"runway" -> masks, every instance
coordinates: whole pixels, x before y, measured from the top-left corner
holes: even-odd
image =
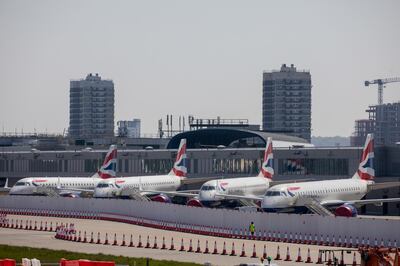
[[[157,237],[158,248],[162,246],[162,238],[165,238],[167,248],[170,248],[172,236],[173,238],[176,251],[147,248],[89,244],[55,239],[55,232],[36,231],[16,229],[0,228],[0,243],[17,246],[25,246],[46,248],[58,250],[62,249],[76,252],[93,253],[100,253],[133,257],[148,257],[160,260],[171,260],[189,262],[203,263],[209,262],[213,265],[237,265],[241,263],[255,263],[260,262],[259,258],[263,255],[264,243],[266,246],[267,255],[275,259],[278,246],[280,247],[280,255],[282,259],[277,263],[280,265],[310,265],[303,262],[295,262],[300,246],[302,259],[304,262],[307,257],[307,249],[310,248],[310,252],[313,263],[317,261],[319,249],[327,249],[338,250],[341,248],[319,246],[248,240],[225,238],[191,234],[173,231],[168,231],[135,225],[106,221],[64,218],[29,216],[8,215],[8,219],[14,219],[23,220],[23,226],[27,220],[37,221],[38,226],[41,222],[52,222],[54,227],[55,223],[74,223],[76,230],[82,232],[86,231],[88,240],[90,240],[91,232],[93,232],[95,241],[97,240],[97,233],[100,232],[102,244],[107,232],[110,245],[114,240],[114,234],[116,234],[119,246],[122,240],[122,234],[124,234],[128,245],[131,233],[133,237],[134,246],[138,245],[139,234],[144,245],[146,245],[147,237],[149,237],[151,248],[154,244],[154,238]],[[218,255],[187,252],[191,240],[195,251],[199,240],[200,242],[201,251],[204,252],[206,240],[211,254],[214,249],[214,243],[216,243]],[[232,244],[234,241],[236,256],[227,256],[221,255],[224,242],[226,243],[227,254],[231,254]],[[344,253],[344,262],[351,264],[353,260],[353,253],[348,254]],[[286,256],[287,247],[289,246],[291,261],[284,261]],[[239,257],[244,243],[246,256],[248,257]],[[254,244],[256,248],[257,258],[250,258],[253,252]],[[182,239],[184,243],[185,251],[179,251]],[[356,252],[357,263],[360,263],[359,253]],[[338,259],[340,259],[338,252]]]

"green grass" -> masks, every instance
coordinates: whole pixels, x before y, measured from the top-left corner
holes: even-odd
[[[118,256],[106,255],[101,253],[97,254],[90,254],[71,252],[63,250],[53,250],[42,248],[20,247],[5,245],[0,245],[0,258],[10,258],[15,259],[17,263],[21,263],[21,258],[35,258],[39,259],[43,263],[58,263],[62,257],[69,260],[84,259],[102,261],[113,261],[117,264],[130,265],[138,265],[136,266],[146,265],[146,258],[131,258],[122,256]],[[150,259],[149,265],[154,266],[189,266],[202,265],[200,264],[191,263],[160,260]]]

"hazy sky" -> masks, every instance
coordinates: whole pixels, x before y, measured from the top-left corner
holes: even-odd
[[[377,87],[364,87],[363,80],[400,76],[400,0],[366,1],[325,1],[321,0],[265,1],[171,0],[119,1],[8,1],[0,0],[0,125],[4,131],[32,132],[36,131],[61,132],[69,125],[69,80],[83,78],[90,72],[99,73],[103,78],[115,80],[115,121],[136,118],[142,119],[142,133],[156,133],[158,119],[170,114],[175,116],[191,114],[199,118],[248,118],[251,123],[262,123],[262,70],[278,69],[282,63],[293,64],[300,69],[310,69],[312,77],[312,135],[318,136],[351,135],[355,119],[366,118],[366,106],[377,103]],[[400,101],[400,83],[393,83],[384,88],[384,102]]]

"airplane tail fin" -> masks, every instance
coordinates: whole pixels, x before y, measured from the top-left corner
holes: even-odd
[[[359,166],[356,172],[352,178],[355,179],[369,180],[373,180],[375,176],[374,165],[373,167],[374,149],[374,138],[373,134],[368,134],[366,140],[363,150]]]
[[[98,176],[103,179],[114,178],[116,177],[117,154],[117,146],[115,145],[111,145],[108,152],[107,153],[104,161],[101,167],[97,173]]]
[[[264,155],[264,159],[260,170],[259,177],[264,177],[270,179],[272,179],[274,174],[273,163],[273,153],[272,138],[270,137],[268,137],[267,143]]]
[[[8,178],[6,178],[6,181],[4,187],[5,189],[9,189],[10,187],[8,185]]]
[[[186,147],[186,139],[181,139],[181,140],[177,154],[176,160],[169,174],[172,175],[174,175],[182,178],[182,179],[186,178],[187,172],[187,166]]]

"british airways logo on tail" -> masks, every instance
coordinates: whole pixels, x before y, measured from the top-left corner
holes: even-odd
[[[186,148],[186,139],[182,139],[180,143],[176,160],[174,164],[174,166],[171,172],[175,175],[181,177],[186,177],[187,173],[187,167]]]
[[[368,133],[366,141],[362,154],[361,159],[357,173],[360,178],[364,180],[370,180],[374,179],[375,173],[373,165],[374,151],[374,142],[373,135]]]
[[[274,175],[273,162],[273,155],[272,138],[269,137],[267,141],[267,143],[265,151],[264,158],[259,176],[261,176],[267,178],[272,179],[273,175]]]
[[[116,173],[117,155],[117,149],[115,145],[111,145],[109,150],[106,156],[102,166],[98,172],[99,176],[103,179],[113,178],[116,177]]]

